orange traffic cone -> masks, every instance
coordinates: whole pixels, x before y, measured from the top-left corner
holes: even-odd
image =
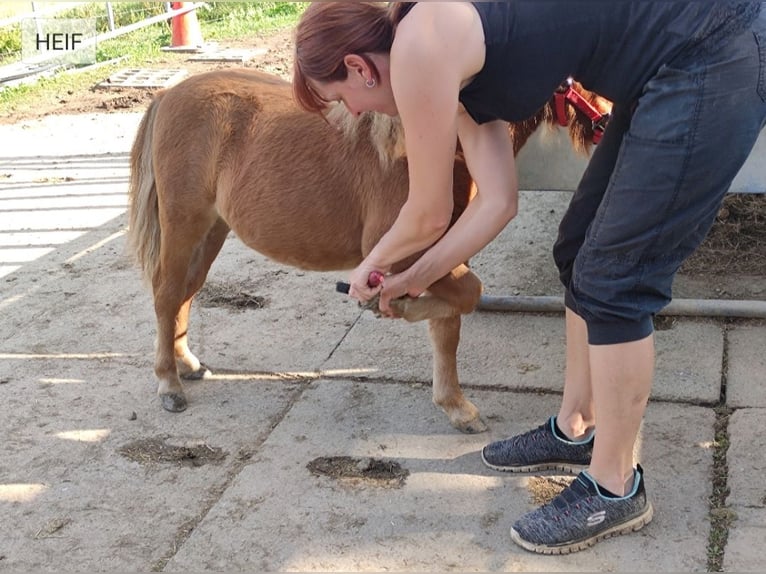
[[[171,18],[171,46],[167,49],[173,51],[198,51],[202,48],[204,43],[200,26],[194,9]],[[172,10],[176,10],[188,7],[194,3],[191,2],[171,2]]]

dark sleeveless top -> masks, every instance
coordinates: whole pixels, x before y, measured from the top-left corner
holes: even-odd
[[[484,67],[460,93],[459,99],[473,119],[479,123],[495,120],[518,121],[534,115],[549,99],[560,84],[568,77],[572,77],[589,89],[617,103],[628,103],[637,99],[644,85],[662,65],[689,54],[718,49],[735,33],[742,31],[756,18],[761,6],[760,2],[705,1],[589,0],[513,0],[506,2],[473,2],[480,16],[485,34],[486,54]]]

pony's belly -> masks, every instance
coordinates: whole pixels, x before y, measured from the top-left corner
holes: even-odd
[[[297,240],[285,234],[266,236],[260,234],[256,237],[242,237],[238,235],[243,243],[253,250],[278,263],[307,270],[324,271],[351,269],[363,261],[359,248],[339,243],[316,242],[310,243],[303,240]]]

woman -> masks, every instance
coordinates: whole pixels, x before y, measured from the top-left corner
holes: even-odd
[[[351,296],[366,301],[380,291],[380,311],[390,315],[389,300],[405,295],[418,296],[433,282],[487,245],[517,213],[517,185],[514,160],[506,122],[526,119],[539,109],[568,75],[615,103],[613,116],[560,225],[554,255],[565,290],[567,350],[563,399],[558,413],[535,430],[485,446],[481,459],[494,469],[517,472],[556,468],[581,473],[555,500],[518,519],[511,531],[512,539],[526,549],[549,554],[577,551],[609,536],[640,529],[653,518],[641,467],[633,464],[633,449],[651,389],[654,366],[653,316],[671,300],[671,283],[678,268],[706,236],[729,185],[749,154],[766,121],[766,11],[759,2],[587,2],[518,0],[499,3],[396,3],[387,8],[375,3],[312,3],[296,28],[295,95],[305,109],[320,111],[333,101],[342,101],[353,114],[374,111],[400,116],[405,133],[410,179],[409,197],[393,226],[351,275]],[[458,138],[479,193],[458,221],[446,232],[452,211],[451,168]],[[406,272],[386,276],[381,286],[367,285],[371,271],[388,272],[392,263],[425,248],[427,252]]]

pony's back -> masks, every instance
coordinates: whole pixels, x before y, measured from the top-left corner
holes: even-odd
[[[146,113],[150,117],[135,145],[152,158],[153,175],[160,212],[186,213],[189,225],[206,226],[220,217],[248,246],[279,262],[307,269],[328,270],[350,268],[358,264],[394,221],[409,192],[406,158],[399,154],[401,133],[372,113],[353,120],[327,119],[299,108],[293,98],[291,84],[255,70],[217,70],[194,76],[163,92]],[[464,163],[458,159],[455,170],[455,218],[467,205],[472,184]]]

